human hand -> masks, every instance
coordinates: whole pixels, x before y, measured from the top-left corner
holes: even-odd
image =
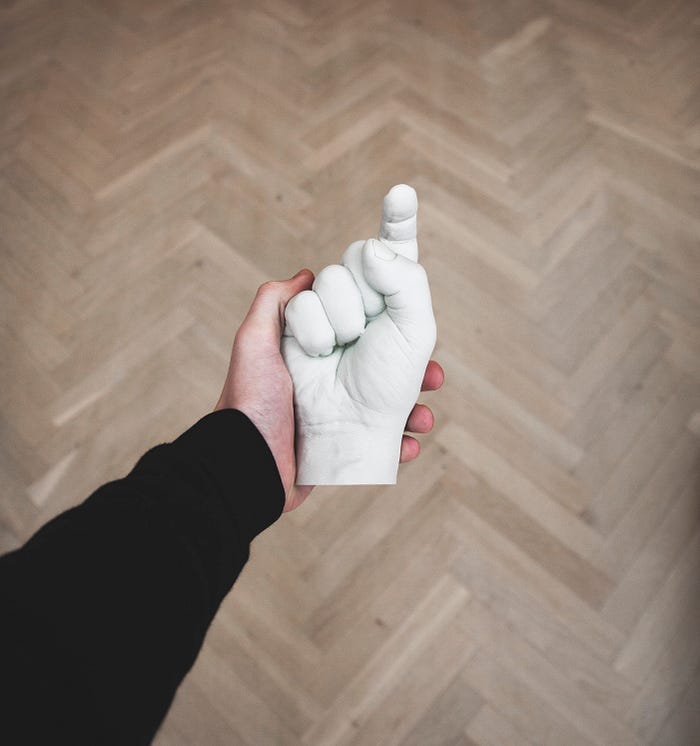
[[[280,474],[285,493],[285,512],[299,506],[311,491],[312,486],[295,486],[297,466],[295,455],[295,434],[292,380],[282,358],[280,347],[286,305],[293,296],[312,287],[314,276],[309,270],[302,270],[289,280],[268,282],[260,287],[245,319],[235,336],[227,377],[215,409],[234,408],[246,414],[263,436],[271,450]],[[433,427],[433,414],[427,406],[415,404],[405,422],[405,431],[416,433],[427,433]],[[430,361],[423,372],[422,391],[437,390],[442,384],[445,374],[436,362]],[[400,462],[410,461],[419,455],[420,446],[414,438],[404,435],[401,443]]]
[[[295,486],[296,464],[294,445],[294,431],[293,390],[291,378],[280,353],[280,340],[284,323],[284,313],[287,302],[296,294],[310,288],[314,279],[313,273],[305,268],[288,280],[267,282],[260,286],[245,318],[235,336],[227,376],[215,410],[233,408],[243,412],[259,430],[273,454],[285,492],[284,512],[299,506],[312,490],[311,486]]]
[[[270,448],[278,468],[285,493],[285,512],[298,507],[312,490],[312,486],[295,486],[296,469],[292,380],[282,358],[280,345],[285,307],[291,297],[312,286],[314,275],[308,270],[302,270],[289,280],[265,283],[259,289],[244,321],[237,333],[234,340],[227,377],[215,409],[235,408],[244,413],[258,429]],[[406,430],[416,433],[428,432],[434,423],[432,413],[427,406],[416,405],[408,419]],[[441,387],[444,375],[439,365],[432,361],[425,371],[423,390],[434,390]],[[401,451],[401,462],[408,461],[418,457],[419,445],[415,439],[406,436]]]
[[[443,373],[437,364],[427,364],[435,342],[436,330],[426,273],[417,262],[416,219],[417,204],[415,190],[400,184],[385,197],[379,239],[352,243],[343,256],[343,265],[332,265],[321,272],[310,291],[301,292],[289,301],[285,315],[287,325],[281,351],[294,383],[297,424],[296,444],[298,484],[371,484],[394,483],[400,457],[416,457],[418,442],[403,435],[404,429],[426,431],[432,427],[432,413],[424,406],[415,404],[422,382],[435,389],[442,383]]]

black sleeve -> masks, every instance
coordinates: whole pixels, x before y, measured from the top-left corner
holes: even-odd
[[[262,436],[245,415],[233,409],[209,414],[171,444],[157,446],[145,454],[126,478],[102,486],[83,503],[47,523],[21,548],[0,558],[0,740],[8,744],[148,744],[164,718],[178,686],[193,664],[216,611],[249,557],[250,541],[281,515],[285,495],[274,459]]]

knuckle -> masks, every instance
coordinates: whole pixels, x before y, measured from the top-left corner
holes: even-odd
[[[261,284],[258,289],[257,294],[260,295],[269,295],[278,290],[281,283],[278,281],[270,280]]]
[[[332,287],[343,281],[345,274],[348,270],[340,265],[328,265],[319,272],[314,284],[314,288]]]

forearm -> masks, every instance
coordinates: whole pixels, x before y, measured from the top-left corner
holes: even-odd
[[[19,551],[0,559],[0,589],[3,601],[3,646],[13,646],[10,663],[23,668],[13,672],[5,666],[0,676],[11,685],[13,674],[28,689],[35,671],[36,689],[30,708],[41,711],[46,697],[63,702],[63,715],[72,743],[148,743],[166,712],[179,683],[193,664],[212,618],[248,558],[250,540],[280,515],[284,498],[275,463],[260,434],[243,414],[227,409],[206,417],[173,443],[150,450],[126,478],[103,486],[81,505],[47,524]],[[17,702],[16,721],[25,702]],[[26,728],[40,726],[27,721]]]

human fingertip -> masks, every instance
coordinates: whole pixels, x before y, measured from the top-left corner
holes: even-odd
[[[415,438],[405,435],[402,438],[400,459],[400,463],[404,463],[413,460],[419,456],[420,452],[420,443]]]
[[[435,361],[431,359],[426,367],[421,387],[421,391],[435,391],[441,388],[444,382],[445,376],[443,368]]]
[[[445,378],[445,372],[441,365],[434,360],[430,360],[428,367],[428,375],[429,373],[431,387],[438,389],[443,385]]]
[[[294,275],[282,283],[284,289],[281,300],[285,303],[289,301],[292,297],[305,290],[310,290],[314,280],[314,274],[308,269],[301,269]]]
[[[314,274],[311,270],[307,268],[303,268],[296,273],[291,279],[291,281],[301,282],[304,288],[310,287],[313,282],[315,278]]]

